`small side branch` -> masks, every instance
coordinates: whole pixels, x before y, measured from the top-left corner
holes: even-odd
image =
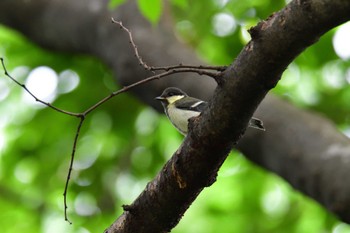
[[[2,66],[4,70],[4,74],[14,82],[21,87],[29,94],[38,102],[49,107],[54,110],[61,113],[72,116],[76,117],[80,117],[80,113],[75,113],[64,110],[56,107],[51,104],[40,99],[35,96],[26,86],[15,79],[10,75],[4,63],[4,59],[2,57],[0,58]]]
[[[67,197],[69,181],[70,180],[73,167],[74,160],[75,156],[78,139],[80,134],[81,128],[85,119],[85,115],[81,115],[79,124],[78,125],[75,136],[73,144],[73,148],[72,150],[70,163],[66,181],[63,195],[64,197],[64,212],[65,220],[71,224],[73,223],[69,220],[67,212],[68,207],[67,202]]]
[[[192,68],[198,70],[213,70],[221,72],[227,69],[227,66],[205,66],[201,65],[197,66],[181,64],[181,63],[177,65],[168,66],[158,67],[151,67],[151,70],[155,71],[159,70],[163,70],[167,71],[172,69],[183,68]]]
[[[141,65],[147,70],[151,70],[151,67],[146,64],[143,60],[139,54],[137,47],[134,41],[130,30],[123,25],[121,21],[117,21],[112,18],[112,22],[119,25],[121,29],[122,29],[127,32],[129,36],[129,40],[134,49],[135,55],[139,61],[140,65]]]
[[[138,60],[140,65],[144,67],[145,70],[152,71],[153,73],[156,71],[164,71],[177,70],[177,72],[181,72],[178,70],[188,70],[182,72],[192,72],[197,73],[201,75],[209,75],[207,76],[214,78],[219,84],[220,82],[221,81],[216,78],[220,76],[219,74],[225,70],[226,70],[227,66],[208,66],[198,65],[200,66],[182,64],[167,66],[162,66],[158,67],[154,66],[150,66],[144,62],[142,58],[139,54],[138,48],[137,47],[134,41],[131,31],[123,25],[121,21],[118,21],[113,18],[111,18],[112,22],[120,26],[121,29],[125,31],[128,35],[129,37],[129,41],[132,46],[134,50],[135,56]],[[216,73],[210,72],[209,70],[213,70],[218,72]]]

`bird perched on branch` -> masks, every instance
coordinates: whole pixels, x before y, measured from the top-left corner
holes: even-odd
[[[169,87],[164,90],[160,97],[156,97],[156,101],[157,100],[161,101],[165,112],[171,123],[175,126],[178,131],[184,135],[188,134],[188,121],[190,118],[198,116],[206,107],[208,103],[199,99],[194,98],[189,96],[184,92],[178,88],[173,87]],[[253,117],[250,120],[248,126],[254,128],[264,131],[263,122],[259,119]]]

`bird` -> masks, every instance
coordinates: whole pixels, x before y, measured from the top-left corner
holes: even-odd
[[[185,92],[178,88],[174,87],[167,87],[160,96],[156,97],[155,99],[160,101],[164,109],[166,115],[170,121],[181,134],[187,135],[188,131],[188,121],[190,118],[199,116],[203,110],[207,107],[208,103],[207,102],[187,95]],[[265,131],[262,121],[258,118],[252,117],[250,120],[248,125],[249,127]]]

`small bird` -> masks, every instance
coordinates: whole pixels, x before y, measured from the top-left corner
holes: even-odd
[[[206,107],[208,103],[199,99],[194,98],[189,96],[184,92],[178,88],[173,87],[169,87],[164,90],[160,97],[156,97],[156,101],[157,100],[161,101],[165,112],[170,121],[181,134],[186,135],[188,132],[188,121],[190,118],[198,116]],[[248,126],[254,128],[265,131],[262,121],[258,119],[253,117],[251,118]]]

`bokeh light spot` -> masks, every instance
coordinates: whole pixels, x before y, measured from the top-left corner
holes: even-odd
[[[8,96],[9,92],[9,88],[7,82],[3,79],[1,79],[0,82],[0,101],[5,99]]]
[[[277,217],[282,215],[286,213],[288,211],[290,204],[289,200],[286,195],[283,189],[277,185],[276,186],[264,195],[262,199],[262,206],[264,211],[271,216]]]
[[[92,195],[86,192],[81,192],[81,194],[80,192],[75,200],[74,205],[74,206],[77,213],[78,214],[82,216],[90,216],[96,213],[97,212],[99,212],[99,208],[97,207],[96,200]]]
[[[334,35],[333,40],[333,46],[336,53],[341,59],[346,60],[350,58],[350,42],[349,44],[350,38],[350,22],[344,24],[339,27]]]
[[[36,176],[38,172],[38,168],[36,160],[29,158],[25,159],[23,159],[19,162],[18,162],[14,172],[16,179],[23,183],[31,183]]]
[[[221,37],[227,36],[231,34],[235,31],[237,26],[235,18],[231,14],[227,13],[219,13],[215,15],[214,16],[212,21],[214,34]]]
[[[322,70],[322,74],[323,80],[327,86],[337,89],[342,88],[346,83],[342,69],[338,68],[340,67],[340,63],[337,61],[335,62],[330,62],[323,66]]]
[[[58,86],[57,88],[59,93],[68,93],[72,91],[79,85],[80,79],[77,73],[71,70],[63,70],[58,76]]]
[[[159,120],[159,116],[155,111],[150,108],[144,108],[146,109],[142,110],[137,118],[135,125],[135,127],[139,134],[146,135],[152,134],[154,131]]]
[[[55,99],[56,95],[56,90],[58,82],[58,80],[57,75],[55,71],[49,67],[43,66],[34,69],[30,72],[25,83],[26,87],[39,99],[44,101],[51,102]],[[28,103],[35,103],[32,96],[30,96],[27,92],[23,92],[23,96],[24,100]]]

